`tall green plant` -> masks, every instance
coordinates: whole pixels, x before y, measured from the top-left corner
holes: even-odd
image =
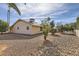
[[[49,18],[45,18],[47,19],[43,20],[41,26],[42,24],[42,32],[44,36],[44,40],[46,40],[49,32],[50,32],[51,26],[50,28]]]

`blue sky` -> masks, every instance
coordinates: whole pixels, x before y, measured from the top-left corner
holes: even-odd
[[[15,4],[17,5],[21,12],[21,16],[18,15],[16,11],[11,8],[10,24],[11,25],[19,19],[26,19],[26,20],[30,18],[35,18],[35,22],[36,22],[40,23],[42,19],[43,21],[46,17],[50,17],[52,21],[53,19],[55,23],[58,23],[59,22],[64,24],[67,23],[75,22],[77,17],[79,16],[79,4],[75,3],[71,4],[73,3],[64,3],[66,4],[62,3],[57,3],[59,4],[55,3],[27,3],[26,6],[23,4],[19,3]],[[4,3],[1,4],[0,2],[0,19],[7,21],[7,11],[8,9],[7,4],[2,4]]]

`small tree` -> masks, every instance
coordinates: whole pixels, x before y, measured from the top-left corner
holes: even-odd
[[[55,24],[54,25],[54,21],[51,21],[50,23],[51,27],[51,31],[49,31],[53,34],[52,35],[56,32],[54,28]]]
[[[46,18],[46,19],[42,21],[41,26],[42,24],[42,32],[44,36],[44,40],[46,40],[51,27],[50,28],[49,18]]]
[[[58,22],[56,27],[59,33],[60,31],[62,34],[63,30],[63,25],[60,21],[59,24]]]

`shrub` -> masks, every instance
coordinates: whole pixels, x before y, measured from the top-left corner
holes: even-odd
[[[6,31],[8,27],[8,23],[2,20],[0,20],[0,32],[5,32]]]

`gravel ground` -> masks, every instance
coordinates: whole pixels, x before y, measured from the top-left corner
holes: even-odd
[[[43,40],[43,35],[31,38],[28,38],[32,36],[29,36],[21,35],[13,34],[3,34],[5,35],[0,35],[0,44],[4,44],[8,46],[6,50],[2,52],[4,53],[1,55],[8,56],[32,56],[30,55],[35,56],[79,56],[79,38],[75,37],[77,36],[69,35],[61,35],[63,34],[51,35],[49,33],[49,35],[46,41]]]

